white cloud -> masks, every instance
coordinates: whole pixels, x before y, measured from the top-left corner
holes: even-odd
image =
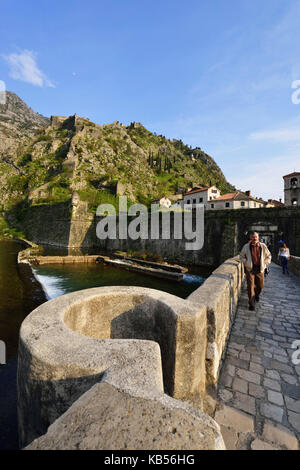
[[[300,127],[296,127],[292,128],[280,128],[276,129],[257,132],[250,134],[249,138],[252,140],[256,140],[274,142],[283,142],[300,141]]]
[[[3,58],[6,60],[10,67],[10,77],[16,80],[20,80],[33,85],[41,87],[46,86],[55,88],[55,86],[39,68],[36,59],[36,55],[33,51],[25,50],[23,52],[17,53],[13,53],[7,56],[3,55]]]

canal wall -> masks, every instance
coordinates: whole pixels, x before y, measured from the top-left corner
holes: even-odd
[[[133,287],[103,287],[73,293],[54,299],[39,307],[26,318],[21,327],[18,366],[18,402],[21,445],[33,449],[69,449],[73,448],[92,449],[168,449],[175,445],[177,449],[214,449],[225,448],[218,424],[200,410],[208,389],[216,384],[231,326],[235,313],[244,275],[241,260],[234,258],[226,261],[191,295],[185,300],[157,290]]]

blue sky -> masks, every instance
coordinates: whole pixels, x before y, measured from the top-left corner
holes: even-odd
[[[101,124],[118,120],[126,125],[134,120],[142,122],[148,129],[172,138],[179,138],[189,145],[201,147],[215,159],[229,181],[242,190],[250,190],[258,197],[277,199],[284,196],[282,175],[300,170],[300,104],[292,103],[292,83],[300,79],[300,1],[296,0],[177,0],[113,0],[107,1],[97,0],[52,0],[16,1],[1,3],[0,50],[0,80],[4,81],[7,89],[16,93],[33,109],[47,116],[78,114]]]

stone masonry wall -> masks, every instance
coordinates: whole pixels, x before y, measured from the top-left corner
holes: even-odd
[[[291,258],[289,262],[289,270],[293,273],[298,276],[300,276],[300,257],[291,256]]]
[[[189,251],[185,249],[185,240],[175,240],[171,215],[171,231],[169,240],[163,240],[161,234],[159,240],[151,240],[149,235],[148,240],[132,240],[128,238],[124,240],[99,240],[96,235],[96,229],[100,218],[88,212],[86,203],[80,201],[75,205],[71,201],[50,206],[37,206],[29,208],[19,224],[18,228],[26,233],[28,239],[38,243],[67,247],[79,247],[83,250],[87,250],[92,247],[104,252],[135,250],[152,252],[160,255],[169,261],[189,265],[203,265],[218,266],[228,258],[236,256],[247,239],[247,232],[254,227],[258,230],[261,236],[266,236],[274,258],[278,256],[278,240],[284,239],[289,247],[293,256],[300,256],[300,208],[285,207],[281,208],[205,211],[205,220],[204,245],[201,250]]]

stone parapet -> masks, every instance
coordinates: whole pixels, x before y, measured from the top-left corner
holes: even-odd
[[[293,273],[298,276],[300,276],[300,257],[292,256],[291,257],[289,263],[289,270]]]
[[[222,359],[228,337],[237,307],[239,297],[244,277],[244,268],[238,256],[228,260],[216,269],[200,288],[194,291],[188,298],[189,301],[198,305],[206,305],[207,311],[207,340],[206,363],[206,385],[215,385],[217,382]]]

